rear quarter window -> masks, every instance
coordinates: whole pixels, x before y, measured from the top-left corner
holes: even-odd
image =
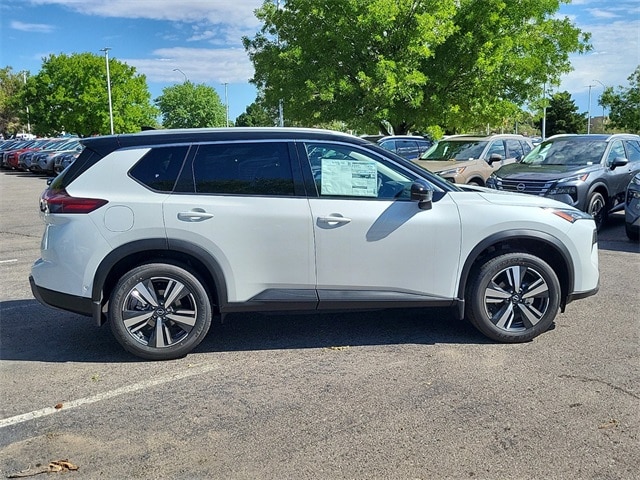
[[[168,147],[160,147],[152,148],[147,154],[143,156],[129,172],[130,176],[142,184],[153,190],[158,191],[168,192],[173,190],[180,173],[183,163],[188,151],[189,146],[172,146]]]

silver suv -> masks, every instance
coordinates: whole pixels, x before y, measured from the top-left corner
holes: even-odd
[[[42,303],[93,317],[98,326],[108,321],[116,338],[126,350],[145,359],[168,359],[186,355],[202,341],[213,320],[233,311],[315,311],[405,307],[450,306],[457,317],[465,317],[490,339],[506,342],[525,342],[548,330],[560,309],[573,300],[594,294],[598,287],[598,253],[594,223],[591,217],[569,206],[547,199],[456,186],[365,140],[339,133],[308,129],[231,129],[155,131],[80,140],[85,148],[76,161],[55,178],[41,198],[40,206],[45,225],[40,259],[32,266],[31,290]]]

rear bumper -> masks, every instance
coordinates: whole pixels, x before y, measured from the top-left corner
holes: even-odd
[[[31,274],[29,279],[32,292],[35,298],[42,304],[79,314],[91,317],[93,313],[92,302],[90,298],[80,297],[55,291],[38,286]]]

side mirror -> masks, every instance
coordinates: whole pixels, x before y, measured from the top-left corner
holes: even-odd
[[[501,155],[499,154],[493,153],[495,154],[491,154],[488,160],[488,162],[491,166],[494,162],[499,162],[503,159]]]
[[[432,207],[433,190],[431,186],[427,183],[421,180],[417,180],[412,183],[410,193],[411,191],[411,200],[418,202],[418,207],[423,210],[430,210]]]
[[[624,166],[628,164],[628,159],[627,159],[623,157],[616,157],[613,161],[610,166],[611,170],[616,169],[614,168]]]

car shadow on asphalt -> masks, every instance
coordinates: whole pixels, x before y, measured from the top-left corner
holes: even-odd
[[[625,219],[624,212],[619,212],[610,215],[606,223],[598,234],[598,248],[601,250],[635,253],[640,253],[640,244],[636,241],[631,241],[627,236],[625,232]]]
[[[229,314],[222,324],[214,322],[208,335],[194,351],[200,353],[213,352],[319,348],[406,344],[488,344],[492,343],[466,322],[456,320],[449,309],[398,309],[348,313],[284,314]],[[83,362],[122,363],[143,361],[123,350],[113,337],[108,326],[96,327],[91,318],[42,306],[35,300],[0,301],[0,360],[51,362]]]

